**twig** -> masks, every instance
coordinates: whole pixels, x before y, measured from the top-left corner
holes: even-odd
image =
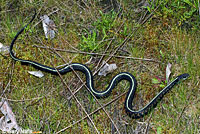
[[[1,52],[0,55],[1,56],[5,59],[7,59],[7,56],[4,56]]]
[[[81,104],[75,95],[73,95],[73,96],[76,101],[81,107],[87,116],[87,117],[90,121],[94,127],[96,131],[96,132],[100,134],[96,127],[94,123],[90,117],[85,109]],[[63,84],[67,87],[71,94],[73,94],[73,93],[68,85],[66,84],[58,70],[57,69],[57,73],[58,73],[61,80]]]
[[[185,104],[181,112],[176,121],[176,125],[175,126],[177,125],[185,110],[188,105],[186,104]]]
[[[42,97],[38,97],[30,99],[17,100],[5,98],[4,97],[0,97],[2,99],[12,102],[18,102],[31,101],[40,99],[44,97],[43,95]]]
[[[186,103],[183,108],[181,112],[176,121],[176,125],[175,126],[177,125],[184,112],[188,105],[187,103]],[[187,98],[187,100],[189,100],[191,95],[190,94]]]
[[[32,45],[35,47],[46,49],[53,49],[57,51],[67,52],[72,53],[76,53],[83,54],[94,55],[107,56],[111,56],[117,58],[131,59],[136,60],[148,61],[149,62],[161,63],[161,61],[153,60],[155,59],[143,58],[134,57],[124,56],[119,56],[111,54],[105,54],[97,53],[85,52],[81,51],[67,50],[62,49],[54,48],[44,46]]]
[[[117,52],[121,47],[125,45],[128,40],[130,39],[133,34],[133,32],[127,36],[120,46],[117,46],[119,47],[115,49],[115,50],[108,58],[104,63],[104,64],[103,64],[98,68],[100,69],[98,69],[94,72],[94,76],[104,65],[105,64],[114,56],[112,55],[115,55],[116,52],[117,54]],[[133,31],[134,31],[134,30],[133,29]]]
[[[11,74],[8,82],[5,88],[1,94],[0,98],[1,97],[2,99],[2,97],[6,91],[8,87],[8,85],[9,87],[12,80],[12,78],[14,65],[13,63],[12,66],[13,64],[11,72],[10,74]],[[1,108],[5,101],[5,99],[3,99],[3,102],[1,106],[0,107]]]
[[[152,118],[152,112],[148,120],[146,129],[145,134],[148,134],[149,127],[151,118]]]
[[[150,14],[141,24],[143,24],[147,22],[153,15],[154,13],[158,8],[161,4],[161,2]]]
[[[111,41],[109,43],[107,47],[104,52],[104,54],[103,54],[98,62],[97,66],[95,67],[98,68],[99,66],[99,65],[103,59],[105,55],[105,54],[110,47],[110,46],[112,43],[114,39],[114,36]],[[121,29],[125,22],[125,20],[118,29],[116,33],[118,33],[120,29]]]
[[[0,11],[0,15],[2,13],[10,12],[13,12],[17,10],[18,9],[11,9],[13,10],[8,10]]]
[[[94,111],[88,114],[90,116],[94,114],[105,107],[117,100],[126,94],[128,93],[126,92],[123,93],[115,98],[109,102],[100,107]],[[75,122],[67,127],[60,130],[61,131],[56,132],[56,134],[60,133],[66,130],[67,129],[72,127],[76,124],[87,118],[87,116],[86,116],[81,119]]]

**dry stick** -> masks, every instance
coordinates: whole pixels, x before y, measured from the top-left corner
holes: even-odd
[[[87,89],[92,95],[95,99],[98,104],[102,107],[102,105],[101,104],[92,92],[85,84],[85,82],[83,82],[83,81],[80,77],[75,71],[74,69],[70,67],[78,78],[81,82]],[[103,110],[111,121],[115,127],[118,133],[120,133],[116,125],[106,110],[103,108]],[[53,51],[64,60],[61,55],[54,50]],[[66,62],[66,61],[65,60],[65,62]],[[75,94],[74,93],[74,95],[75,95]]]
[[[100,110],[109,105],[123,96],[128,93],[128,92],[129,91],[125,92],[115,98],[109,102],[100,107],[94,111],[88,114],[90,116],[96,113]],[[86,116],[81,119],[75,122],[67,127],[60,130],[61,131],[56,132],[56,134],[60,133],[66,130],[67,129],[72,127],[76,124],[87,118],[87,116]]]
[[[5,59],[7,59],[7,56],[4,56],[1,52],[0,55],[1,56]]]
[[[44,46],[40,46],[39,48],[47,48],[51,50],[54,50],[53,52],[55,53],[55,48],[45,47],[44,43],[40,40],[42,39],[39,39],[40,43]],[[62,57],[63,62],[65,62],[66,64],[66,62]],[[71,61],[76,57],[76,56],[72,58]],[[61,57],[57,52],[56,54],[59,55]],[[35,45],[33,46],[38,46],[36,45]],[[58,66],[56,67],[61,67],[59,66]],[[70,80],[73,81],[73,79]],[[67,43],[70,45],[68,42]],[[69,98],[68,100],[70,100]],[[37,40],[38,40],[38,39],[37,38]],[[50,50],[50,52],[51,52],[51,51]],[[63,65],[62,64],[62,66],[63,66]],[[82,86],[83,86],[83,85],[82,84]],[[65,92],[65,91],[64,90],[64,92]],[[72,97],[72,96],[71,95],[71,97]]]
[[[104,54],[103,54],[98,62],[97,66],[94,68],[98,68],[99,65],[103,59],[105,54],[110,47],[111,44],[114,39],[114,36],[112,39],[105,50]],[[125,22],[125,20],[118,29],[116,33],[118,33],[120,29],[121,29]]]
[[[2,98],[4,97],[2,97],[6,91],[8,87],[9,86],[10,86],[11,81],[12,83],[12,76],[14,71],[13,67],[14,69],[14,64],[13,64],[11,72],[10,71],[11,77],[10,76],[9,80],[5,88],[1,94],[0,98],[1,97]],[[2,105],[0,105],[0,110],[3,105],[6,99],[3,99]]]
[[[133,57],[125,56],[119,56],[111,54],[105,54],[97,53],[85,52],[81,51],[67,50],[55,48],[41,46],[35,45],[32,46],[45,49],[53,49],[57,51],[67,52],[71,53],[75,53],[84,54],[93,55],[108,56],[112,56],[116,58],[121,58],[128,59],[139,60],[151,62],[161,63],[161,61],[158,61],[154,59],[144,58]]]
[[[98,68],[99,66],[99,65],[103,59],[105,55],[105,54],[110,46],[113,40],[114,40],[114,36],[109,43],[107,47],[102,55],[95,68]],[[121,26],[120,25],[120,27],[121,27]]]
[[[105,62],[105,63],[100,66],[99,69],[96,70],[94,74],[96,74],[104,65],[106,63],[113,57],[112,54],[113,56],[116,52],[117,54],[117,52],[121,47],[125,45],[128,40],[129,40],[132,35],[132,34],[133,33],[129,34],[129,36],[125,38],[125,39],[119,47],[115,49],[115,50]]]
[[[180,119],[182,116],[185,110],[189,104],[186,103],[183,108],[181,112],[176,121],[175,126],[179,123]],[[191,94],[189,94],[187,98],[187,100],[190,100]]]
[[[145,19],[145,18],[148,13],[148,11],[146,11],[144,15],[140,17],[139,21],[141,22],[141,21]]]
[[[94,127],[96,131],[96,132],[100,134],[96,127],[94,123],[90,117],[85,109],[81,104],[75,95],[73,95],[73,96],[76,101],[81,107],[87,116],[87,117],[90,121]],[[59,76],[63,84],[67,87],[71,94],[73,94],[73,93],[68,85],[66,84],[58,70],[56,69]]]
[[[40,97],[32,98],[33,99],[28,99],[18,100],[10,99],[3,97],[0,96],[0,98],[11,102],[19,102],[30,101],[37,100],[43,98],[44,98],[44,96]],[[46,96],[46,95],[45,94],[45,96]]]
[[[179,121],[183,114],[188,105],[189,104],[185,104],[181,112],[176,121],[176,125],[175,126],[179,123]]]
[[[152,118],[152,112],[148,120],[146,129],[145,134],[148,134],[149,127],[151,118]]]
[[[161,4],[161,2],[150,14],[141,24],[143,24],[147,22],[153,15],[154,13],[158,8]],[[146,14],[145,15],[146,17]]]

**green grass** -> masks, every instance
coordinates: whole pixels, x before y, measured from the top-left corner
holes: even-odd
[[[97,1],[90,1],[85,2],[71,1],[64,2],[60,0],[56,1],[23,1],[17,2],[17,0],[12,1],[0,0],[0,42],[5,45],[9,46],[17,31],[28,22],[32,15],[32,9],[36,7],[38,15],[29,28],[19,37],[14,48],[17,57],[28,60],[32,60],[50,66],[56,66],[65,64],[65,61],[70,62],[86,63],[92,57],[92,61],[87,65],[94,73],[101,56],[99,55],[104,53],[110,55],[125,39],[137,26],[138,29],[123,47],[114,55],[122,56],[153,59],[159,62],[153,62],[123,58],[112,57],[108,63],[116,63],[118,67],[115,71],[105,77],[95,76],[95,87],[102,91],[109,83],[113,76],[121,72],[130,72],[135,76],[138,82],[137,92],[133,103],[135,108],[139,109],[149,102],[161,89],[159,84],[165,84],[165,69],[168,63],[172,64],[172,70],[171,80],[181,73],[190,73],[190,78],[176,86],[168,93],[153,111],[143,118],[135,120],[127,116],[124,109],[125,95],[104,108],[118,127],[120,133],[133,133],[134,131],[154,133],[199,133],[200,109],[199,97],[200,63],[200,43],[199,32],[194,29],[184,29],[182,26],[176,25],[177,18],[168,14],[162,17],[160,8],[156,13],[148,22],[143,25],[137,25],[140,16],[144,14],[143,12],[135,13],[133,9],[137,8],[137,0],[133,1],[131,0],[121,1],[123,12],[118,13],[113,11],[104,13],[106,7]],[[22,65],[18,62],[14,62],[7,53],[6,58],[0,55],[0,82],[1,92],[6,91],[2,97],[9,99],[9,103],[16,117],[19,126],[25,129],[29,129],[46,133],[55,133],[81,119],[86,115],[81,107],[74,99],[68,100],[71,95],[67,88],[61,81],[59,77],[44,72],[45,76],[42,78],[37,78],[27,73],[31,70],[37,70],[32,67]],[[91,123],[89,119],[85,119],[70,128],[61,133],[96,133],[95,126],[100,133],[109,133],[113,132],[117,133],[108,117],[104,111],[101,110],[90,116],[94,124]],[[96,101],[84,86],[75,95],[88,113],[95,111],[99,106],[98,102],[102,105],[107,103],[116,97],[127,91],[129,86],[128,82],[122,81],[112,93],[109,97]],[[42,25],[39,18],[42,15],[51,13],[55,8],[60,9],[55,13],[50,15],[50,18],[54,20],[57,30],[55,39],[51,40],[45,40]],[[80,81],[73,72],[62,76],[69,88],[74,92],[82,85]],[[75,50],[98,53],[97,55],[89,55],[77,53],[70,53],[58,51],[59,55],[50,50],[37,47],[33,45],[48,47],[52,47],[65,50]],[[85,80],[83,73],[77,72],[83,81]],[[154,83],[152,79],[161,79],[160,83]],[[149,122],[149,130],[146,129]],[[105,55],[104,60],[109,58]],[[192,23],[196,28],[196,23]],[[190,16],[189,20],[194,17]]]

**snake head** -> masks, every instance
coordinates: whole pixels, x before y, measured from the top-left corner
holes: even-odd
[[[185,73],[183,74],[182,74],[178,76],[179,80],[184,80],[188,78],[189,76],[189,74]]]

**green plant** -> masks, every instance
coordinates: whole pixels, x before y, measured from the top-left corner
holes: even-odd
[[[106,14],[105,14],[101,11],[99,11],[101,18],[97,19],[92,25],[93,26],[95,30],[90,31],[85,29],[81,37],[81,41],[79,45],[80,49],[84,51],[99,51],[99,49],[104,45],[100,45],[101,42],[105,40],[108,36],[107,32],[108,33],[111,30],[115,23],[114,22],[114,21],[116,17],[116,13],[114,11],[110,13]],[[87,34],[84,34],[85,33]]]
[[[97,45],[97,35],[95,30],[91,30],[93,31],[90,33],[86,30],[84,31],[88,34],[84,35],[82,35],[81,39],[81,43],[79,45],[81,50],[85,51],[89,51],[97,49],[99,49],[100,46]]]
[[[152,78],[152,83],[155,84],[159,84],[159,87],[163,88],[167,85],[167,81],[165,80],[164,82],[162,81],[158,78]]]
[[[199,23],[200,19],[198,11],[199,11],[199,0],[176,0],[172,1],[168,0],[155,0],[157,1],[148,0],[149,6],[145,7],[149,12],[153,12],[158,6],[158,10],[154,14],[158,16],[162,16],[165,18],[172,17],[175,21],[176,23],[177,21],[179,26],[183,26],[187,24],[189,26],[195,28],[199,27]]]
[[[96,27],[99,32],[103,32],[103,35],[106,36],[105,34],[107,33],[104,33],[111,29],[114,25],[115,24],[114,22],[116,21],[114,21],[117,16],[116,12],[112,11],[112,12],[106,14],[101,11],[99,11],[101,18],[97,20],[97,21],[93,23],[93,26]]]
[[[10,18],[10,17],[9,15],[6,19],[5,24],[4,22],[4,26],[8,29],[7,30],[8,35],[11,39],[14,38],[17,32],[13,32],[15,31],[13,30]]]

